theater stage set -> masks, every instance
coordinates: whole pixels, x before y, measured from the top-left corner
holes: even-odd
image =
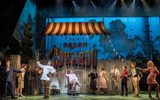
[[[90,82],[89,73],[94,70],[98,73],[101,67],[104,67],[108,77],[112,66],[115,64],[121,73],[123,66],[127,66],[128,70],[130,70],[130,65],[132,61],[136,62],[138,67],[146,68],[146,62],[152,59],[159,70],[160,68],[160,0],[15,0],[1,0],[0,3],[1,7],[6,9],[1,10],[2,18],[3,16],[2,25],[0,28],[0,56],[6,58],[10,56],[15,69],[19,69],[21,64],[28,64],[33,71],[35,67],[38,67],[35,62],[35,56],[34,52],[38,49],[40,54],[40,63],[45,64],[47,59],[51,59],[54,67],[57,71],[57,76],[52,78],[50,88],[51,88],[51,94],[49,100],[61,100],[59,99],[68,100],[148,100],[146,79],[148,74],[144,73],[139,83],[140,89],[140,97],[134,97],[131,77],[128,82],[129,96],[120,96],[121,90],[121,83],[118,84],[118,89],[119,95],[111,95],[111,80],[108,78],[107,85],[107,89],[105,95],[100,95],[98,90],[95,96],[91,94],[89,88]],[[43,99],[43,86],[40,81],[39,75],[38,78],[33,78],[32,80],[33,84],[28,88],[29,81],[25,81],[25,84],[23,94],[26,96],[17,99],[24,100],[38,100]],[[66,81],[65,71],[68,65],[75,70],[74,71],[79,79],[81,86],[78,90],[80,94],[76,96],[71,96],[67,95],[67,89],[65,88],[67,80]],[[158,75],[157,80],[160,84],[160,76]],[[57,93],[52,93],[53,88]],[[72,62],[76,58],[77,62]],[[30,92],[29,88],[33,88]],[[88,62],[90,66],[87,66]],[[35,79],[37,83],[34,83]],[[154,90],[153,97],[155,95]],[[10,97],[6,98],[10,100]],[[27,92],[29,89],[30,93]]]

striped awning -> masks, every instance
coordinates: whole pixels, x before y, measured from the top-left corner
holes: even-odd
[[[55,22],[57,23],[48,23],[48,24],[44,33],[44,35],[75,35],[82,34],[86,35],[91,34],[107,34],[109,33],[105,27],[103,22],[57,22],[59,23]]]

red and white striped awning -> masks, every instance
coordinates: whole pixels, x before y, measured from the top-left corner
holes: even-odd
[[[85,34],[83,35],[94,34],[92,35],[97,34],[109,34],[109,33],[105,27],[103,22],[57,22],[59,23],[55,22],[57,23],[48,23],[48,24],[44,33],[44,35],[77,35],[82,34],[80,35]]]

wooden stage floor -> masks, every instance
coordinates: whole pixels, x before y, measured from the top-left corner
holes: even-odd
[[[129,94],[128,96],[112,95],[83,95],[81,94],[77,96],[60,95],[50,95],[50,98],[47,100],[150,100],[148,97],[147,93],[142,93],[144,94],[140,94],[140,97],[134,97],[134,96],[133,94]],[[44,100],[43,97],[43,95],[39,95],[41,96],[31,96],[19,97],[18,100]],[[152,97],[156,99],[153,100],[159,100],[155,98],[155,94],[152,94]],[[10,97],[7,97],[7,100],[11,100]]]

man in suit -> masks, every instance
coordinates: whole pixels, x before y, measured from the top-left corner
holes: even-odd
[[[8,85],[11,93],[11,98],[13,99],[17,99],[15,96],[14,91],[14,87],[13,74],[14,72],[18,73],[22,73],[20,72],[22,71],[14,70],[14,68],[15,67],[11,66],[11,61],[12,60],[8,59],[6,61],[6,66],[5,73],[7,74],[5,88],[5,97],[7,95],[7,91]]]

